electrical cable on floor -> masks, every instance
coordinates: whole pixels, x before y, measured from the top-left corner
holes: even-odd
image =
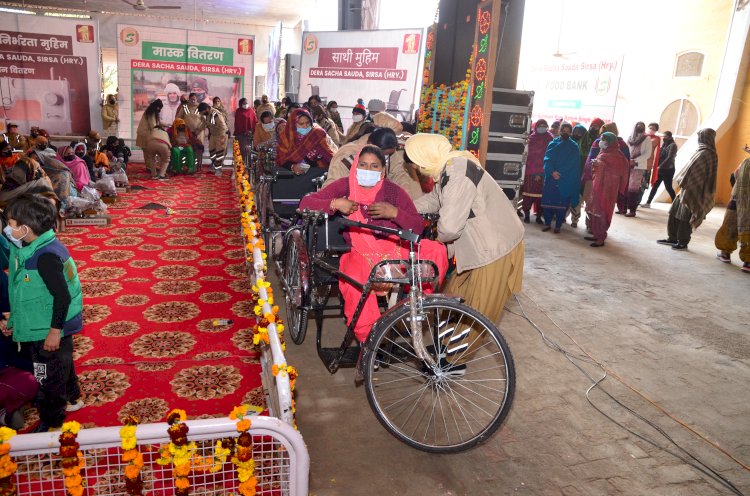
[[[602,382],[608,377],[612,377],[653,405],[660,411],[720,452],[744,469],[750,471],[750,467],[733,456],[720,446],[710,441],[706,437],[671,414],[653,400],[639,391],[596,359],[562,328],[530,297],[525,295],[538,309],[547,318],[580,349],[583,355],[577,355],[570,352],[558,343],[546,335],[542,329],[533,321],[529,318],[519,298],[516,294],[514,298],[520,308],[522,313],[515,312],[505,307],[511,313],[524,319],[539,333],[546,345],[552,349],[561,353],[583,374],[593,383],[586,391],[586,398],[590,405],[606,418],[630,434],[671,455],[702,473],[720,484],[738,496],[743,496],[742,492],[730,481],[704,462],[697,458],[680,445],[660,427],[623,403],[601,386]],[[626,411],[655,430],[685,455],[679,453],[661,445],[655,441],[623,424],[606,413],[592,401],[590,394],[594,389],[598,389]],[[580,361],[596,366],[602,370],[602,375],[598,380],[575,361]]]

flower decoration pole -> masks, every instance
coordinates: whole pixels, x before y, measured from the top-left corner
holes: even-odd
[[[242,496],[254,496],[256,493],[257,480],[254,475],[255,463],[252,457],[253,446],[252,443],[252,437],[249,432],[251,425],[251,421],[244,416],[247,416],[249,407],[245,405],[234,408],[230,414],[230,419],[237,420],[237,425],[236,429],[240,433],[236,441],[235,454],[232,460],[236,465],[238,474],[238,478],[240,482],[239,491]]]
[[[175,409],[170,412],[167,417],[167,423],[169,424],[168,433],[170,440],[169,445],[163,448],[161,452],[161,458],[156,462],[161,465],[165,465],[172,463],[176,489],[175,496],[188,496],[190,484],[188,477],[191,471],[191,461],[197,449],[195,442],[188,442],[187,436],[189,429],[185,423],[187,416],[184,410]]]
[[[136,430],[140,420],[134,416],[129,416],[122,420],[125,425],[120,430],[122,454],[122,460],[127,463],[125,470],[125,489],[127,494],[133,496],[138,496],[142,495],[143,487],[142,477],[140,472],[144,464],[143,454],[138,451],[137,447]]]
[[[17,492],[14,478],[14,474],[17,468],[17,464],[12,459],[10,455],[10,447],[9,440],[16,435],[16,431],[7,427],[0,427],[0,496],[15,496]]]
[[[73,421],[63,423],[61,431],[63,432],[59,437],[60,446],[59,453],[61,460],[62,471],[64,475],[66,491],[69,496],[83,496],[83,480],[81,475],[81,471],[85,465],[85,460],[82,453],[79,449],[80,445],[77,441],[77,436],[81,428],[80,423]]]

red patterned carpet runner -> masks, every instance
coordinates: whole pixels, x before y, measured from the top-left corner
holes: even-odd
[[[69,227],[57,237],[67,245],[78,266],[84,297],[84,331],[75,337],[75,363],[86,407],[67,417],[88,427],[120,425],[122,416],[135,413],[143,423],[163,421],[170,408],[185,409],[190,418],[225,417],[234,406],[244,403],[265,406],[261,384],[259,359],[253,349],[250,323],[254,313],[248,298],[250,289],[246,272],[236,191],[228,170],[220,178],[204,173],[161,181],[146,179],[142,165],[130,165],[131,184],[146,188],[119,195],[116,203],[108,206],[112,224],[105,227]],[[27,413],[27,427],[37,422],[35,410]],[[231,319],[233,324],[214,326],[215,319]],[[167,206],[173,213],[152,207]]]

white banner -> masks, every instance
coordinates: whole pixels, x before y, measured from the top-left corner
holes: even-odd
[[[92,129],[101,129],[101,121],[98,35],[96,22],[88,20],[70,20],[36,16],[3,14],[0,18],[0,98],[2,102],[0,109],[0,131],[4,132],[6,123],[18,124],[20,133],[27,135],[31,126],[38,126],[54,135],[85,135]]]
[[[253,99],[254,37],[245,35],[163,28],[147,26],[118,25],[118,62],[120,101],[119,111],[120,123],[119,132],[121,137],[135,137],[135,130],[146,107],[156,98],[162,99],[164,104],[160,117],[163,124],[171,125],[179,105],[179,97],[194,92],[199,95],[199,101],[211,104],[214,97],[219,96],[229,115],[229,126],[233,128],[234,114],[240,98]]]
[[[521,76],[519,80],[519,89],[535,91],[533,119],[545,118],[550,124],[557,119],[589,125],[590,121],[597,117],[607,121],[613,121],[623,61],[623,55],[613,56],[565,56],[533,61],[527,66],[521,68]]]
[[[418,97],[419,67],[422,60],[423,29],[401,30],[321,32],[304,32],[303,39],[299,92],[299,102],[305,101],[313,94],[318,94],[324,102],[335,100],[342,109],[349,109],[355,106],[358,98],[362,98],[366,104],[371,98],[385,101],[389,113],[406,117],[413,111]],[[342,112],[342,119],[351,118],[349,113]]]

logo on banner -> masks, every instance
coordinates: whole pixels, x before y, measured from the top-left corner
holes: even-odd
[[[316,36],[312,34],[307,34],[304,40],[303,47],[305,54],[311,54],[317,51],[318,47],[318,40]]]
[[[238,54],[243,55],[253,55],[253,43],[254,43],[252,39],[238,39]]]
[[[414,54],[418,53],[420,44],[420,34],[405,34],[403,44],[402,53],[407,54]]]
[[[76,25],[76,33],[77,41],[81,43],[94,43],[94,31],[93,26],[89,25]]]
[[[123,45],[128,46],[132,46],[136,45],[139,41],[139,36],[138,32],[135,28],[129,27],[125,27],[127,28],[122,29],[120,33],[120,40]]]

